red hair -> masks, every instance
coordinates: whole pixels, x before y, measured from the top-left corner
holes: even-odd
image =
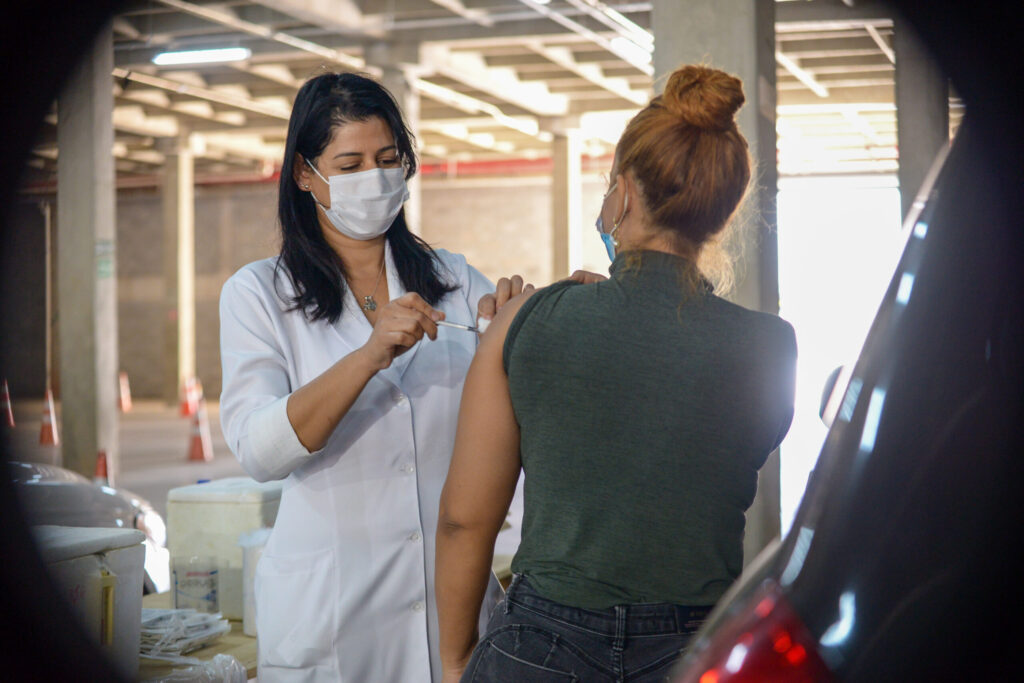
[[[751,165],[747,143],[736,126],[735,114],[745,100],[740,79],[718,70],[703,66],[690,65],[679,68],[668,79],[664,93],[656,97],[629,122],[617,146],[618,172],[631,171],[638,182],[649,214],[655,226],[669,231],[684,242],[699,248],[724,228],[742,200],[750,179]]]

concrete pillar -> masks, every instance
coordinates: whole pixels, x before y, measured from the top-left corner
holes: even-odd
[[[393,43],[381,41],[366,46],[365,57],[367,63],[381,68],[383,72],[380,81],[395,98],[409,127],[419,140],[420,102],[419,94],[412,86],[407,71],[419,63],[420,59],[419,45],[415,43]],[[407,182],[410,196],[405,205],[406,219],[411,231],[417,235],[421,234],[421,195],[420,176],[416,175]]]
[[[894,27],[895,77],[895,95],[897,110],[897,131],[899,158],[899,183],[901,194],[902,216],[906,216],[938,152],[948,140],[949,132],[948,101],[948,82],[908,23],[897,18]]]
[[[582,267],[582,138],[578,120],[567,119],[560,121],[550,129],[554,136],[551,147],[553,160],[552,183],[552,252],[551,281],[561,279]]]
[[[163,397],[171,406],[177,402],[185,379],[196,376],[194,212],[194,158],[186,132],[176,138],[159,140],[157,147],[165,156],[162,183],[162,207],[164,262],[164,368]]]
[[[118,416],[116,412],[118,359],[115,193],[112,116],[113,106],[111,75],[113,65],[112,32],[109,25],[99,32],[92,47],[82,56],[58,97],[58,205],[57,262],[62,430],[62,454],[64,467],[92,477],[99,449],[107,451],[109,473],[114,476],[118,467]]]
[[[748,142],[754,165],[752,186],[739,215],[744,240],[743,261],[737,263],[737,287],[731,299],[748,308],[773,313],[778,313],[778,275],[776,198],[777,184],[775,117],[776,96],[774,18],[775,0],[653,0],[655,89],[660,92],[669,74],[682,64],[704,63],[736,75],[743,81],[746,100],[737,117],[740,129]],[[744,560],[749,562],[769,541],[780,534],[780,475],[778,454],[774,453],[761,470],[757,497],[747,516]]]

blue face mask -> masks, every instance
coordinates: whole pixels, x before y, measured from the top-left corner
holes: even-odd
[[[602,217],[599,215],[596,222],[596,226],[600,236],[606,248],[607,253],[611,261],[614,261],[615,255],[615,241],[611,234],[604,232]]]
[[[628,193],[625,199],[625,204],[622,215],[615,223],[611,231],[607,233],[604,231],[603,220],[600,213],[596,221],[596,228],[606,248],[610,260],[614,261],[616,253],[616,249],[619,244],[614,235],[625,216],[628,206]],[[614,191],[616,184],[612,184],[605,196],[605,200],[609,194]]]

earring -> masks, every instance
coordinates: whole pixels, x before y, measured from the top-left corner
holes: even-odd
[[[308,184],[304,184],[302,187],[307,190],[308,190],[310,186]]]

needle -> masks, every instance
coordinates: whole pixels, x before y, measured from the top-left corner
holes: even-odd
[[[477,332],[477,327],[463,324],[450,322],[443,320],[435,322],[437,325],[449,327],[473,332]]]

